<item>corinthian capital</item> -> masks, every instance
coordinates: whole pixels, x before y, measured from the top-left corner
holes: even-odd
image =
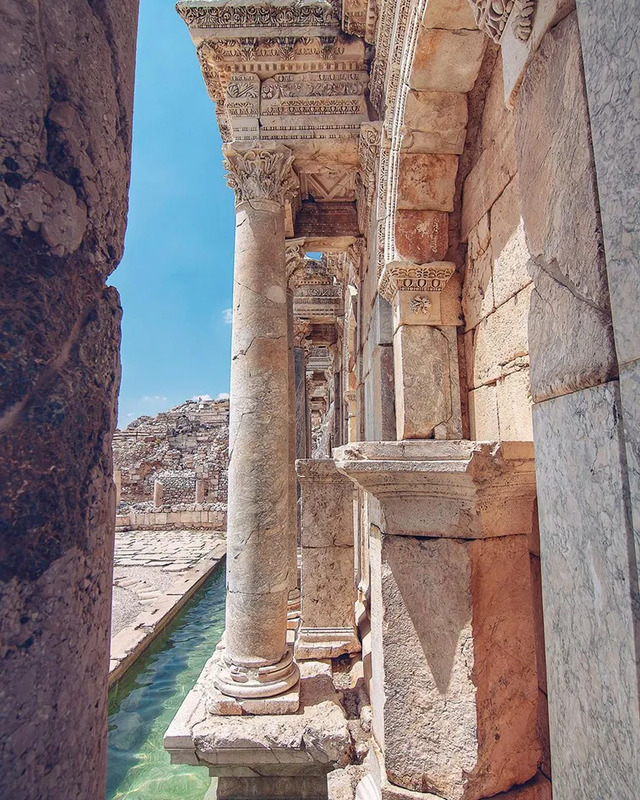
[[[235,191],[236,205],[246,202],[272,202],[284,207],[285,203],[293,198],[298,188],[298,179],[292,167],[293,155],[290,149],[282,145],[267,142],[263,143],[254,142],[245,144],[227,144],[223,146],[224,166],[227,171],[227,183]]]

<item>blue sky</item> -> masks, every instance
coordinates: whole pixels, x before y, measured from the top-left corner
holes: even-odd
[[[109,281],[119,289],[124,312],[122,328],[122,381],[119,404],[119,423],[122,428],[141,414],[154,414],[200,394],[218,395],[229,391],[230,334],[229,311],[232,304],[232,272],[234,226],[233,195],[224,182],[220,141],[213,106],[206,92],[194,48],[185,25],[175,12],[173,0],[141,0],[134,105],[132,171],[129,214],[124,259]]]

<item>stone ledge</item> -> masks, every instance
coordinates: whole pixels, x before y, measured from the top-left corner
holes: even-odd
[[[226,541],[220,541],[215,546],[210,556],[191,568],[183,572],[156,603],[139,614],[130,625],[112,637],[110,649],[109,688],[121,679],[127,671],[161,633],[213,573],[225,556],[226,550]]]
[[[354,654],[361,651],[361,645],[355,629],[351,628],[307,628],[303,627],[297,640],[295,648],[295,656],[298,661],[311,660],[333,659],[345,654]]]
[[[241,778],[321,776],[338,766],[343,766],[350,761],[352,745],[345,715],[332,682],[330,665],[313,662],[301,664],[300,709],[296,714],[249,716],[221,716],[208,714],[205,705],[206,697],[211,691],[205,680],[205,670],[177,713],[165,734],[164,747],[169,751],[172,763],[184,763],[208,767],[211,776]]]
[[[388,525],[386,533],[393,535],[464,538],[469,539],[531,533],[536,487],[533,442],[478,442],[470,441],[406,440],[397,442],[372,442],[352,443],[334,450],[336,467],[381,502]]]

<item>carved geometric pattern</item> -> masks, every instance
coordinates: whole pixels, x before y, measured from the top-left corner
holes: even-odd
[[[353,201],[355,197],[355,173],[346,169],[340,172],[325,166],[311,172],[304,171],[300,173],[300,187],[302,200],[311,198],[318,202],[342,201],[347,202]]]
[[[338,25],[338,19],[333,6],[328,3],[293,3],[285,5],[271,5],[266,3],[251,5],[233,5],[225,3],[210,3],[200,6],[190,2],[179,2],[176,6],[177,11],[188,25],[197,28],[232,28],[315,27],[334,27]]]

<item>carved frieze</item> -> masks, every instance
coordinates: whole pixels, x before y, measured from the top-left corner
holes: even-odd
[[[261,95],[264,100],[272,100],[282,98],[309,98],[320,97],[325,98],[337,96],[363,96],[368,83],[368,74],[363,71],[334,71],[317,73],[284,73],[278,74],[264,80],[261,87]]]
[[[283,206],[292,200],[298,189],[298,180],[292,167],[293,155],[289,149],[281,145],[256,144],[251,146],[239,147],[227,144],[223,146],[224,166],[228,173],[227,184],[234,190],[237,204],[254,201],[271,201]]]
[[[229,115],[238,116],[255,117],[259,116],[260,110],[260,80],[258,76],[251,74],[233,74],[226,87],[225,98],[225,109]]]
[[[211,3],[191,2],[179,2],[176,6],[178,13],[190,27],[212,29],[253,28],[322,27],[336,27],[339,23],[334,6],[328,2],[301,2],[281,4],[263,2],[248,5],[232,2]]]
[[[514,16],[514,30],[516,37],[522,41],[527,41],[530,37],[536,0],[469,0],[473,11],[476,23],[480,29],[486,33],[496,42],[500,42],[510,18]]]
[[[231,37],[206,39],[199,46],[203,57],[212,63],[231,63],[242,62],[245,67],[259,61],[268,61],[284,65],[297,58],[314,57],[323,61],[329,61],[345,53],[346,47],[342,39],[335,37],[326,38],[303,36],[293,37]]]

